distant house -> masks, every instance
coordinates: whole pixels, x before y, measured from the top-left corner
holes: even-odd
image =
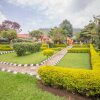
[[[17,36],[18,38],[29,39],[31,38],[29,34],[17,34]]]
[[[52,41],[50,37],[46,35],[42,35],[41,38],[41,42],[45,43],[49,42],[53,42]]]

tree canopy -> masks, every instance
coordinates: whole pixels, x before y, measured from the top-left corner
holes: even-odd
[[[64,20],[63,21],[59,26],[59,28],[61,28],[64,32],[64,34],[71,36],[73,36],[73,29],[71,23],[67,20],[66,19]]]
[[[0,31],[7,30],[11,29],[17,31],[15,32],[20,32],[21,31],[20,26],[17,22],[9,21],[10,20],[6,20],[3,22],[2,23],[0,26]]]
[[[54,28],[53,27],[49,33],[50,37],[53,39],[54,43],[63,43],[66,39],[66,35],[64,34],[64,30],[60,29],[62,28],[55,27]]]
[[[34,31],[29,32],[30,36],[36,38],[37,42],[38,40],[42,35],[43,33],[41,31],[37,30],[32,30]]]
[[[11,40],[16,38],[17,36],[17,34],[15,30],[14,30],[8,29],[10,30],[5,30],[1,31],[0,36],[6,39],[10,42]]]

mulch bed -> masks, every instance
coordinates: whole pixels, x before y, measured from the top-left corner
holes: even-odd
[[[49,86],[44,85],[41,81],[38,81],[38,87],[42,89],[43,91],[47,91],[55,95],[60,96],[67,98],[67,100],[95,100],[97,99],[92,99],[81,96],[82,95],[72,93],[67,91],[63,89],[54,88]]]

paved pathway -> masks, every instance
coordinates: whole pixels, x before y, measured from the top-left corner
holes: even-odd
[[[0,63],[0,70],[9,72],[18,73],[19,72],[20,73],[24,73],[22,74],[26,73],[32,75],[37,75],[38,68],[41,66],[35,67],[37,66],[31,67],[21,67],[9,65],[4,64]],[[58,52],[54,55],[51,57],[50,58],[50,59],[40,66],[46,65],[50,66],[48,65],[52,66],[57,64],[63,57],[67,52],[67,50],[65,47],[64,49]]]

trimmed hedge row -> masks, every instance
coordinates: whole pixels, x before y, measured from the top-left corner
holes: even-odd
[[[75,47],[76,48],[86,48],[91,46],[88,44],[83,44],[81,47],[80,44],[75,44],[74,43],[73,48]]]
[[[67,47],[67,45],[65,44],[54,44],[54,47]]]
[[[90,49],[91,59],[92,69],[95,70],[100,70],[100,56],[95,50],[92,44],[90,44]]]
[[[14,49],[10,47],[10,45],[0,45],[0,51],[12,51]]]
[[[46,66],[47,67],[42,67],[38,70],[39,76],[40,76],[43,83],[47,85],[55,87],[64,88],[72,92],[78,93],[82,95],[97,97],[100,97],[100,71],[91,70],[75,69],[62,68],[58,67]]]
[[[13,47],[15,51],[18,56],[22,56],[26,54],[27,52],[32,53],[40,51],[41,44],[39,43],[34,43],[36,44],[30,43],[15,43],[13,46]]]
[[[88,48],[72,48],[67,50],[69,51],[67,52],[72,53],[89,53],[90,49]]]

